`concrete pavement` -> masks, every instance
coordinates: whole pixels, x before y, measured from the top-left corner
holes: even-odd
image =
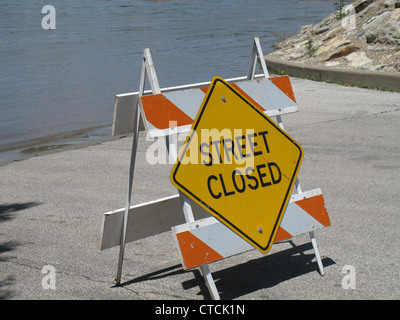
[[[399,245],[399,211],[397,203],[400,190],[400,94],[350,87],[291,78],[300,113],[283,116],[285,128],[303,147],[304,157],[299,176],[303,190],[322,189],[332,226],[315,232],[325,269],[325,276],[319,276],[314,255],[307,234],[273,246],[269,254],[264,256],[255,250],[211,264],[211,270],[222,299],[400,299]],[[99,252],[100,235],[103,212],[123,207],[128,179],[129,161],[132,136],[76,149],[62,151],[0,166],[0,299],[130,299],[134,300],[165,299],[210,299],[199,271],[182,271],[179,255],[170,232],[127,244],[121,287],[114,287],[118,256],[118,247]],[[175,194],[176,190],[168,180],[172,165],[148,165],[145,155],[147,147],[153,143],[140,136],[132,203],[139,203]],[[348,285],[346,269],[355,271],[355,288],[345,289],[342,284]],[[50,272],[45,270],[53,270],[55,275],[55,288],[43,289],[54,284],[49,280]]]

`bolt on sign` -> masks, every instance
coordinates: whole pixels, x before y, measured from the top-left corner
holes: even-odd
[[[301,146],[262,111],[260,106],[243,91],[234,84],[230,84],[216,76],[212,81],[170,175],[172,183],[186,195],[208,211],[230,229],[263,253],[267,253],[273,243],[288,203],[302,161],[303,153]]]

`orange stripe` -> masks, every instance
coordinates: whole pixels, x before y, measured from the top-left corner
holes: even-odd
[[[159,129],[166,129],[170,127],[170,121],[176,121],[176,126],[180,126],[192,124],[193,120],[169,100],[165,98],[162,94],[157,94],[155,95],[143,96],[141,99],[143,108],[147,121],[149,122],[155,127]]]
[[[178,240],[185,266],[188,269],[201,265],[225,258],[202,241],[196,237],[189,231],[185,231],[176,235]]]
[[[244,91],[237,85],[235,83],[231,83],[232,86],[238,91],[247,99],[255,106],[259,108],[261,111],[265,111],[265,109],[260,105]]]
[[[208,88],[210,87],[201,87],[198,89],[202,90],[205,94],[207,94]]]
[[[296,103],[296,102],[292,87],[289,77],[290,76],[282,76],[278,77],[273,77],[268,79],[283,92],[292,100]]]
[[[324,199],[322,195],[317,196],[297,201],[295,203],[304,210],[315,219],[321,223],[324,227],[330,226],[330,221],[329,216],[325,207]]]
[[[277,242],[288,239],[294,237],[285,230],[281,226],[278,230],[277,234],[275,238],[274,242]]]

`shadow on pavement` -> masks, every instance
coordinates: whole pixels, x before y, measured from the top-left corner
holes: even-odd
[[[293,247],[255,259],[218,271],[212,272],[213,277],[220,295],[220,298],[224,300],[231,300],[250,293],[263,289],[274,287],[280,283],[311,272],[319,272],[311,242],[297,246],[292,241],[288,241]],[[122,283],[121,286],[127,286],[134,283],[151,280],[155,280],[192,271],[194,279],[182,282],[182,287],[186,290],[194,287],[198,287],[200,291],[196,294],[203,296],[205,300],[211,299],[204,280],[198,268],[184,272],[180,264],[150,273]],[[322,258],[322,264],[326,267],[336,264],[331,258]],[[310,253],[305,252],[310,250]]]
[[[20,203],[6,204],[0,205],[0,223],[8,221],[14,218],[15,214],[20,211],[27,209],[34,206],[41,205],[37,202],[27,202],[25,203]],[[0,300],[12,299],[13,294],[12,287],[15,283],[15,276],[4,276],[0,274]],[[8,240],[10,241],[0,242],[0,263],[10,261],[11,257],[6,255],[17,248],[21,243],[17,241]]]
[[[39,205],[41,204],[37,202],[27,202],[25,203],[20,203],[6,204],[0,205],[0,222],[6,221],[12,219],[14,213],[20,211]]]
[[[298,277],[311,272],[315,272],[319,273],[318,267],[314,252],[312,249],[312,244],[308,243],[296,246],[290,241],[293,247],[285,250],[268,255],[225,269],[212,273],[215,282],[220,294],[220,298],[230,300],[263,289],[271,288],[282,282]],[[331,258],[322,258],[323,267],[327,267],[336,263]],[[304,253],[310,249],[310,253]]]

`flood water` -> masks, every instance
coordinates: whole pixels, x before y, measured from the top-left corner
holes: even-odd
[[[165,87],[207,81],[214,76],[228,78],[246,75],[253,38],[259,36],[264,53],[272,52],[274,44],[282,38],[296,33],[302,25],[316,23],[335,10],[334,1],[290,0],[177,0],[163,1],[115,0],[111,1],[93,0],[48,1],[55,9],[55,29],[42,29],[42,20],[48,12],[42,13],[43,1],[32,0],[28,1],[1,0],[0,8],[0,162],[13,160],[22,155],[21,150],[38,143],[78,143],[92,139],[104,138],[110,135],[115,94],[138,91],[143,49],[150,47],[160,86]]]

